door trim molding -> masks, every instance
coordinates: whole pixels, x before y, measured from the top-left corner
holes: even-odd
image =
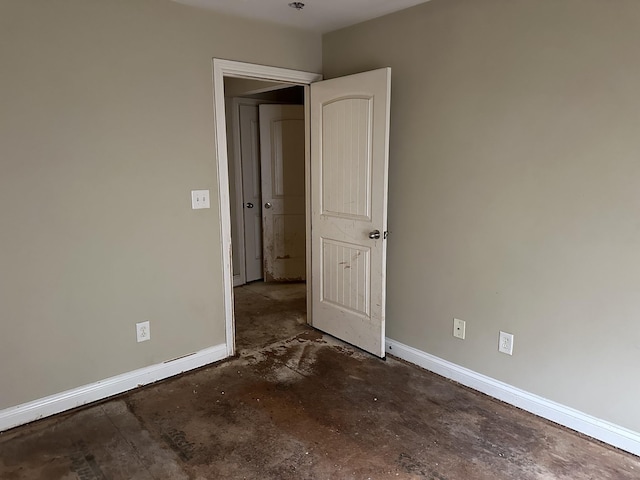
[[[435,356],[401,343],[387,337],[386,342],[386,352],[389,354],[492,397],[563,426],[581,433],[636,455],[640,455],[640,432],[636,432],[577,410],[520,389]]]
[[[215,132],[215,157],[217,174],[218,200],[220,221],[221,261],[223,268],[223,277],[225,325],[227,356],[235,356],[235,327],[233,297],[233,280],[229,184],[224,87],[224,77],[235,77],[259,79],[270,81],[277,81],[294,85],[307,85],[323,79],[321,74],[228,60],[214,58],[212,62],[213,74],[213,101]],[[305,105],[305,116],[308,117],[308,101]],[[306,162],[308,167],[309,158],[307,146],[307,157]],[[309,141],[307,127],[306,145]],[[305,92],[305,101],[308,96]],[[307,203],[307,212],[310,207]]]

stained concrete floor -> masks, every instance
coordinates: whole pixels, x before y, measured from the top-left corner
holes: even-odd
[[[239,357],[123,395],[115,399],[21,427],[0,435],[0,479],[113,479],[428,479],[432,480],[507,479],[640,479],[640,459],[589,439],[393,358],[383,362],[306,327],[304,288],[300,285],[270,286],[258,283],[235,289]]]

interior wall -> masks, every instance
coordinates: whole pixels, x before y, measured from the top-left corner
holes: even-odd
[[[384,66],[392,66],[392,93],[389,207],[387,332],[391,338],[509,384],[636,431],[640,431],[639,384],[635,381],[640,350],[640,280],[639,163],[640,67],[637,54],[640,43],[640,3],[632,0],[605,2],[598,0],[433,0],[420,6],[325,35],[322,42],[325,79]],[[515,334],[513,357],[497,352],[499,330]],[[466,341],[452,337],[453,317],[467,321]]]
[[[321,70],[320,35],[216,14],[163,0],[8,0],[0,2],[0,217],[0,409],[5,408],[224,343],[225,330],[212,97],[212,57],[218,57],[310,71]],[[210,189],[212,209],[191,211],[191,189]],[[151,321],[151,341],[136,344],[135,322]]]

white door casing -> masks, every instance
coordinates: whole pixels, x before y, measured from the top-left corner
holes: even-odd
[[[218,199],[220,230],[220,258],[222,266],[222,276],[223,288],[222,297],[224,304],[225,334],[227,357],[235,355],[235,327],[234,308],[232,246],[230,212],[229,179],[226,131],[224,85],[224,77],[232,77],[251,78],[272,81],[287,82],[293,85],[305,85],[305,104],[308,105],[310,83],[323,79],[321,74],[214,58],[212,62],[213,78],[213,103],[215,130],[215,156],[217,175]],[[305,140],[305,153],[307,170],[306,181],[307,187],[310,182],[308,173],[310,153],[309,136]],[[307,215],[307,243],[310,238],[310,215]],[[311,298],[309,290],[311,283],[307,282],[309,313]],[[305,107],[305,120],[309,122],[309,110]],[[308,187],[306,193],[307,201],[307,210],[310,204]],[[310,256],[310,247],[306,254]],[[310,260],[306,267],[310,269]]]
[[[262,253],[262,209],[260,168],[260,148],[258,106],[240,103],[238,107],[240,128],[240,144],[241,154],[242,180],[244,239],[246,282],[254,281],[263,278]]]
[[[388,145],[390,102],[390,67],[320,82],[311,85],[311,225],[312,325],[317,328],[380,357],[384,357],[385,317]],[[379,238],[371,238],[377,230]]]
[[[305,116],[304,107],[299,105],[259,105],[260,140],[261,154],[263,249],[264,273],[265,281],[303,281],[306,277],[305,181]]]

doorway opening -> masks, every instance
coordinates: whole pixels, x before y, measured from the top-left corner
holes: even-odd
[[[233,77],[225,77],[224,81],[230,202],[236,347],[241,351],[262,346],[294,336],[306,329],[306,280],[305,143],[304,87],[285,83]]]
[[[241,257],[237,255],[231,260],[236,252],[233,247],[232,222],[232,202],[236,202],[233,208],[239,230],[241,224],[239,211],[245,207],[239,204],[237,194],[232,199],[229,166],[231,162],[227,145],[228,116],[227,104],[231,103],[227,96],[231,88],[231,84],[255,95],[271,93],[289,87],[302,88],[304,109],[304,186],[303,191],[305,258],[305,278],[309,277],[308,273],[310,266],[310,239],[309,160],[310,156],[309,145],[309,85],[323,77],[317,74],[224,60],[214,59],[213,63],[214,77],[214,102],[218,166],[218,182],[220,202],[224,296],[225,306],[227,355],[232,357],[236,352],[236,320],[234,312],[234,263],[241,263]],[[305,306],[310,302],[310,284],[303,286],[304,294],[302,300]],[[261,295],[266,292],[256,293],[257,285],[250,285],[242,292]],[[234,82],[227,82],[229,87],[225,93],[225,79],[239,79]],[[238,176],[234,175],[234,189],[238,186]],[[277,300],[278,294],[271,293]],[[234,236],[239,241],[240,235]],[[246,266],[244,272],[246,282]]]

